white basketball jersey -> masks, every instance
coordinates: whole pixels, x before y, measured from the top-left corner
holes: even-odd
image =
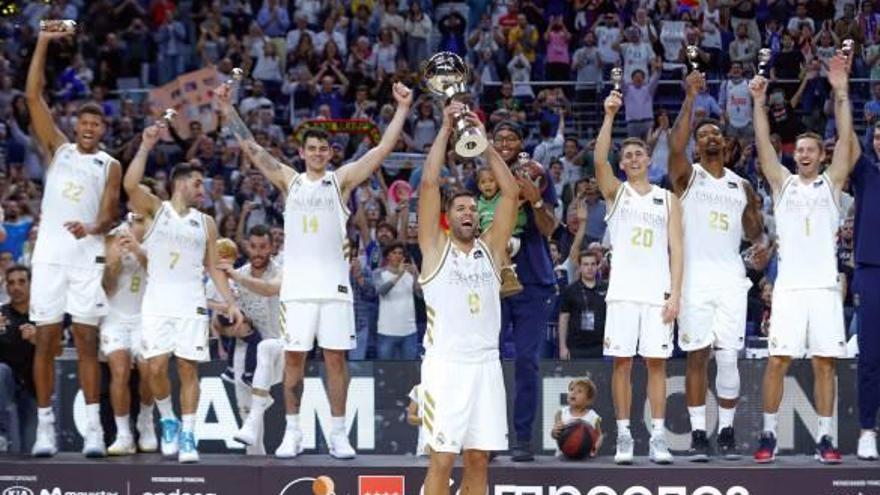
[[[79,221],[87,224],[95,221],[99,214],[101,200],[111,164],[114,160],[110,155],[102,151],[92,154],[80,153],[74,143],[67,143],[58,148],[46,173],[45,188],[41,205],[41,219],[32,263],[47,263],[88,268],[101,268],[104,260],[104,237],[90,235],[78,240],[64,227],[64,222]]]
[[[108,299],[109,311],[118,315],[127,318],[140,316],[141,308],[147,282],[146,272],[137,259],[136,255],[129,253],[124,253],[121,263],[122,268],[117,281],[116,290]]]
[[[147,253],[149,280],[143,302],[143,314],[176,317],[192,317],[207,316],[207,309],[204,279],[204,264],[208,236],[204,214],[192,208],[182,217],[177,213],[171,203],[166,201],[161,206],[144,238],[143,246]]]
[[[347,259],[348,244],[346,233],[346,223],[350,213],[343,203],[341,192],[336,174],[332,172],[326,172],[322,179],[312,181],[304,174],[299,174],[292,180],[288,190],[284,215],[285,241],[283,251],[283,278],[280,296],[281,301],[302,300],[338,300],[351,302],[353,298],[349,280],[349,263]]]
[[[443,360],[456,362],[481,363],[499,359],[499,338],[501,322],[500,281],[489,249],[478,239],[469,253],[462,252],[448,240],[439,265],[432,273],[420,280],[423,290],[427,314],[427,328],[423,343],[426,350],[426,357],[438,357]]]
[[[834,191],[831,181],[825,173],[805,185],[797,175],[792,175],[784,182],[774,207],[779,246],[778,275],[775,284],[775,288],[796,289],[834,288],[838,286],[838,280],[836,249],[836,234],[840,224],[839,195]]]
[[[619,189],[613,205],[606,217],[612,250],[611,271],[606,301],[628,301],[662,305],[670,291],[671,281],[668,247],[669,191],[654,185],[646,195],[640,195],[625,181]]]
[[[600,416],[593,409],[589,409],[584,416],[576,416],[572,414],[570,406],[565,406],[560,409],[560,419],[564,425],[577,420],[585,422],[596,428],[599,424],[601,420]]]
[[[739,248],[743,235],[742,217],[747,204],[744,180],[732,171],[725,169],[722,178],[715,178],[698,164],[694,164],[689,184],[682,197],[684,240],[684,279],[683,286],[685,291],[720,288],[744,287],[749,285]]]
[[[280,321],[280,303],[279,296],[266,297],[257,294],[243,286],[239,286],[237,292],[237,298],[239,306],[244,315],[251,320],[264,339],[271,338],[280,338],[281,334]],[[276,279],[281,274],[281,267],[271,260],[259,280],[270,282]],[[251,264],[249,263],[235,270],[244,275],[252,276]]]

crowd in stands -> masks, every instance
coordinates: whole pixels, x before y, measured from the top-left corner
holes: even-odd
[[[715,117],[725,124],[729,167],[750,181],[762,197],[768,236],[774,237],[770,192],[756,167],[748,79],[761,69],[774,81],[768,100],[773,139],[782,163],[793,169],[792,150],[795,136],[809,129],[825,136],[828,160],[834,144],[834,115],[825,74],[827,62],[845,38],[855,40],[852,71],[857,128],[865,130],[864,151],[875,151],[874,124],[880,116],[880,12],[878,2],[866,0],[478,0],[456,1],[397,0],[190,0],[55,0],[23,4],[15,15],[0,20],[0,194],[4,240],[0,245],[0,278],[13,263],[28,265],[37,232],[42,180],[49,156],[35,142],[22,90],[41,18],[77,19],[80,29],[75,39],[54,43],[47,62],[47,85],[54,118],[65,132],[72,133],[75,107],[85,99],[100,102],[108,117],[104,147],[126,167],[137,149],[141,130],[162,112],[150,103],[147,91],[194,69],[213,66],[225,81],[238,66],[246,73],[239,89],[238,109],[260,143],[276,156],[302,170],[294,130],[308,120],[366,119],[382,132],[394,114],[391,84],[400,81],[419,89],[419,63],[437,51],[452,51],[466,58],[472,68],[470,105],[488,127],[507,119],[523,125],[527,149],[549,172],[560,201],[555,210],[559,224],[550,247],[559,281],[558,308],[548,323],[543,357],[601,356],[601,290],[594,290],[587,300],[569,286],[579,280],[607,280],[610,255],[605,237],[605,206],[595,183],[591,124],[600,117],[599,98],[608,91],[611,68],[623,67],[625,122],[617,134],[644,137],[652,147],[652,183],[665,184],[669,132],[683,94],[681,79],[690,65],[685,46],[698,45],[697,63],[710,82],[696,101],[693,122]],[[359,345],[350,358],[416,358],[426,316],[418,287],[417,198],[421,159],[441,126],[441,101],[421,90],[396,151],[409,154],[359,188],[351,200],[350,238],[359,249],[351,262]],[[215,216],[221,235],[244,245],[249,228],[262,224],[270,228],[276,254],[283,244],[283,198],[242,156],[234,140],[220,129],[204,129],[201,121],[177,122],[179,132],[168,136],[151,159],[148,172],[160,194],[167,195],[169,166],[185,160],[201,166],[209,177],[204,210]],[[747,335],[765,336],[776,263],[774,250],[767,253],[742,252],[753,283]],[[450,152],[443,172],[448,190],[463,187],[479,192],[479,160],[463,160]],[[370,136],[339,134],[333,136],[333,165],[337,167],[370,148]],[[844,197],[845,222],[840,229],[840,271],[852,271],[852,196]],[[590,323],[597,337],[559,342],[558,334],[577,335]],[[769,65],[758,66],[758,49],[773,51]],[[581,317],[585,304],[596,308],[592,323]],[[0,303],[7,303],[6,280],[0,283]]]

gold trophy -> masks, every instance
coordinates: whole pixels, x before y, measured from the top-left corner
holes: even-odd
[[[686,48],[686,55],[691,67],[691,71],[697,71],[699,68],[699,48],[695,45],[688,45]]]
[[[613,90],[617,92],[621,91],[623,76],[623,72],[622,68],[618,67],[614,67],[611,71],[610,76],[611,81],[613,85]]]
[[[471,74],[470,69],[461,57],[451,52],[441,52],[432,56],[421,65],[421,77],[427,90],[436,96],[444,98],[444,105],[448,105],[452,100],[459,100],[469,93],[467,84]],[[473,158],[479,156],[488,147],[488,139],[479,129],[468,122],[462,115],[457,114],[453,124],[453,139],[455,152],[463,158]],[[469,110],[465,105],[465,112]]]

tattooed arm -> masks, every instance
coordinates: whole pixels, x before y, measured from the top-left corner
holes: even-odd
[[[228,85],[224,84],[215,90],[215,94],[225,121],[225,126],[239,142],[243,153],[247,158],[271,183],[281,191],[286,193],[291,180],[297,174],[292,168],[284,164],[273,156],[265,149],[257,143],[254,137],[231,103],[230,97],[231,91]]]

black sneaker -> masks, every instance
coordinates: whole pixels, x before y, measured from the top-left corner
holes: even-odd
[[[762,464],[775,462],[777,447],[777,441],[775,435],[771,432],[764,431],[759,438],[759,446],[753,456],[756,463],[760,463]]]
[[[693,430],[692,435],[691,445],[688,453],[690,462],[709,462],[710,446],[705,430]]]
[[[518,442],[514,447],[511,452],[511,460],[514,462],[530,462],[534,461],[534,455],[532,451],[528,442]]]
[[[823,464],[840,464],[842,461],[842,457],[838,450],[834,447],[832,439],[829,435],[824,435],[817,444],[814,458]]]
[[[729,426],[722,429],[717,436],[717,444],[718,453],[723,459],[730,460],[738,460],[742,457],[737,450],[734,432],[734,427]]]

